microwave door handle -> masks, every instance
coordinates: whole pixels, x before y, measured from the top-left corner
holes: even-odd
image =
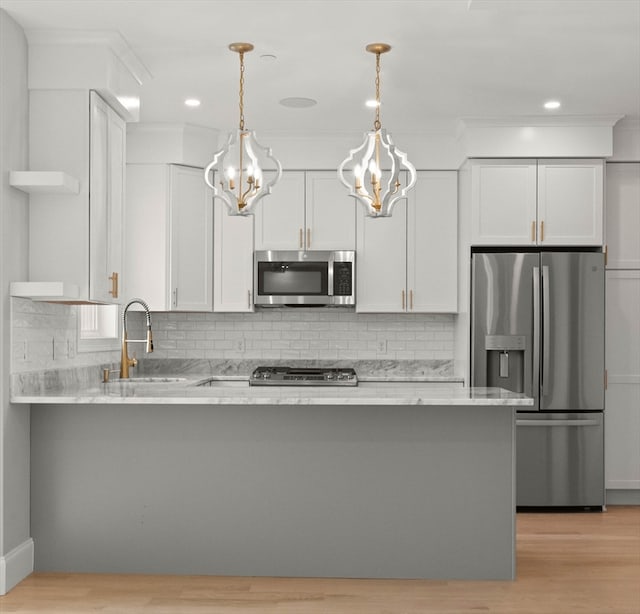
[[[532,369],[532,396],[537,400],[538,398],[540,370],[540,272],[539,267],[533,267],[533,346]]]
[[[334,260],[332,259],[327,265],[327,296],[333,296],[334,292],[334,274],[333,270]]]

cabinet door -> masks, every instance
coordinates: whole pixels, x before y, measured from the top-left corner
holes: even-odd
[[[306,176],[306,220],[305,243],[306,249],[321,250],[355,250],[356,238],[356,200],[350,196],[339,180],[336,171],[307,171]]]
[[[89,285],[90,299],[102,302],[118,302],[122,297],[124,247],[123,243],[125,132],[125,123],[95,92],[91,92],[90,101],[91,134],[90,139],[90,256]]]
[[[273,188],[272,193],[259,202],[255,210],[255,250],[295,250],[304,248],[305,222],[304,218],[305,204],[305,180],[304,171],[284,171],[280,180]]]
[[[471,240],[473,245],[536,245],[536,160],[488,160],[473,164],[471,169],[472,181],[472,221]]]
[[[253,311],[253,252],[254,230],[254,216],[229,216],[225,204],[216,200],[214,206],[214,311],[221,312],[248,312]]]
[[[126,298],[140,297],[147,303],[152,311],[168,311],[171,307],[168,300],[169,262],[168,256],[170,239],[169,230],[169,170],[166,164],[127,164],[125,239],[126,263]]]
[[[170,303],[173,310],[184,311],[213,311],[213,250],[212,246],[213,232],[213,202],[211,190],[204,183],[201,169],[174,165],[170,165],[170,293]]]
[[[603,178],[604,166],[602,160],[539,160],[538,165],[538,244],[542,246],[559,245],[603,245]]]
[[[124,245],[124,213],[126,129],[125,121],[109,107],[108,111],[109,119],[108,133],[109,149],[109,177],[108,188],[109,198],[107,231],[107,267],[105,272],[107,276],[107,291],[111,301],[122,302],[125,298],[122,291],[126,284],[124,265],[125,258]],[[117,274],[117,278],[111,279],[113,273]]]
[[[88,91],[32,90],[29,94],[29,164],[31,169],[63,171],[79,179],[79,194],[62,194],[30,193],[29,203],[29,280],[34,281],[60,281],[78,288],[77,299],[86,301],[90,299],[89,284],[90,238],[89,207],[90,99]]]
[[[90,111],[91,133],[90,140],[90,195],[89,199],[90,217],[90,245],[89,296],[91,300],[103,302],[118,302],[122,299],[123,269],[123,224],[125,136],[125,122],[94,92],[90,93]]]
[[[606,168],[606,241],[608,252],[607,267],[611,269],[640,269],[640,163],[607,163]]]
[[[640,445],[638,437],[640,430],[640,317],[640,270],[609,270],[606,275],[607,302],[606,307],[606,361],[608,376],[608,384],[605,396],[605,465],[606,487],[612,489],[640,489]]]
[[[358,209],[357,229],[356,284],[356,312],[405,312],[407,304],[406,281],[406,258],[407,206],[406,201],[401,201],[393,207],[393,215],[389,217],[374,218],[365,216],[361,208]]]
[[[457,173],[453,171],[419,171],[416,184],[410,195],[408,206],[407,241],[407,269],[408,311],[450,313],[457,312]]]

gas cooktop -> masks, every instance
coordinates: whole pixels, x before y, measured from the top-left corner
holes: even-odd
[[[356,386],[358,382],[354,369],[350,368],[297,367],[277,366],[273,367],[267,366],[260,366],[254,370],[249,381],[250,385],[259,386]]]

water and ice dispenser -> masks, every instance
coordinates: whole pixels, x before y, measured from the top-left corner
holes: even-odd
[[[521,393],[525,392],[525,362],[526,340],[525,335],[486,335],[485,339],[486,377],[486,386],[503,388],[515,392]]]

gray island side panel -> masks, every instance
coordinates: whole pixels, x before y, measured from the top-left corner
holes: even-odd
[[[453,406],[137,405],[45,405],[32,405],[32,524],[36,570],[77,572],[459,579],[512,579],[515,575],[514,410],[504,406]]]

